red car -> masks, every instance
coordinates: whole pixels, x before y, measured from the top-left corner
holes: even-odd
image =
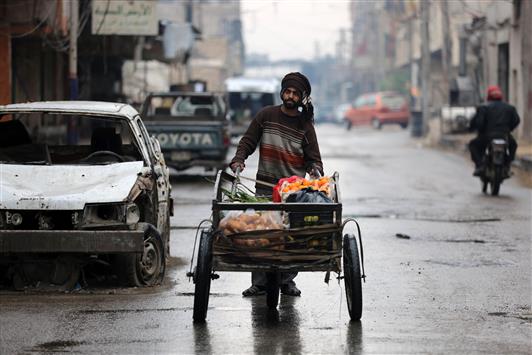
[[[354,105],[345,112],[345,118],[349,130],[352,125],[367,125],[371,124],[375,129],[380,129],[383,124],[398,124],[403,128],[407,128],[410,115],[407,99],[394,92],[387,92],[379,92],[363,94],[356,99]]]

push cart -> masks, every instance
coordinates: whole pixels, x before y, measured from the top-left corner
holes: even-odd
[[[193,318],[195,322],[204,322],[207,314],[211,281],[220,277],[215,273],[221,271],[246,272],[260,271],[266,273],[266,300],[268,308],[275,309],[279,301],[280,283],[281,273],[288,272],[322,271],[326,273],[325,279],[327,283],[331,272],[336,273],[338,280],[344,279],[348,310],[351,320],[360,320],[362,313],[362,279],[364,278],[363,253],[360,229],[357,222],[358,239],[354,234],[343,234],[344,225],[349,221],[342,222],[342,208],[338,186],[338,172],[333,175],[330,183],[332,187],[330,192],[332,203],[311,203],[233,202],[227,199],[226,192],[235,188],[235,184],[239,183],[239,177],[219,170],[215,184],[215,198],[212,203],[212,224],[210,228],[201,229],[195,268],[188,273],[195,284]],[[254,230],[229,235],[225,235],[220,228],[220,220],[230,211],[245,211],[250,209],[257,211],[277,211],[289,219],[289,228]],[[249,241],[251,246],[241,241]]]

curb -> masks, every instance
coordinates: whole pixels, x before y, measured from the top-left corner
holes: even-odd
[[[512,165],[522,169],[528,172],[532,172],[532,156],[516,156],[516,158],[513,163]]]

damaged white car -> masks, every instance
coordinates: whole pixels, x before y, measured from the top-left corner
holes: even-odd
[[[130,286],[149,286],[159,284],[164,276],[170,231],[169,220],[173,208],[169,172],[156,139],[150,138],[137,111],[127,104],[81,101],[40,102],[0,106],[0,277],[13,283],[18,289],[38,284],[56,285],[66,289],[71,288],[79,282],[84,266],[94,263],[102,263],[112,268],[121,283]]]

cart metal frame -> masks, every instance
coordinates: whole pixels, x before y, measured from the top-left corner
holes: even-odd
[[[215,183],[215,198],[212,202],[212,227],[207,230],[202,230],[198,251],[197,262],[193,272],[189,273],[195,284],[194,311],[194,322],[204,322],[206,317],[211,280],[219,277],[214,271],[247,272],[259,271],[266,272],[267,277],[266,294],[268,308],[276,308],[278,304],[281,272],[304,272],[323,271],[327,272],[326,281],[331,271],[337,273],[339,279],[343,278],[345,283],[349,312],[352,320],[360,320],[362,312],[362,302],[361,281],[365,276],[363,272],[363,259],[360,229],[358,228],[358,244],[356,237],[351,234],[342,235],[345,223],[342,223],[342,206],[338,185],[339,173],[333,175],[334,188],[332,192],[333,203],[245,203],[224,201],[223,184],[234,185],[239,178],[224,171],[219,171]],[[283,250],[263,250],[259,248],[244,248],[232,247],[224,249],[219,242],[224,236],[218,229],[224,211],[244,211],[249,209],[260,211],[274,211],[316,213],[329,212],[333,214],[333,223],[331,224],[281,230],[255,231],[240,233],[250,238],[267,234],[271,236],[277,234],[283,236],[289,234],[293,236],[310,236],[317,235],[331,239],[330,250],[287,251]],[[359,258],[358,245],[360,245],[362,259]],[[344,276],[340,276],[343,268]]]

